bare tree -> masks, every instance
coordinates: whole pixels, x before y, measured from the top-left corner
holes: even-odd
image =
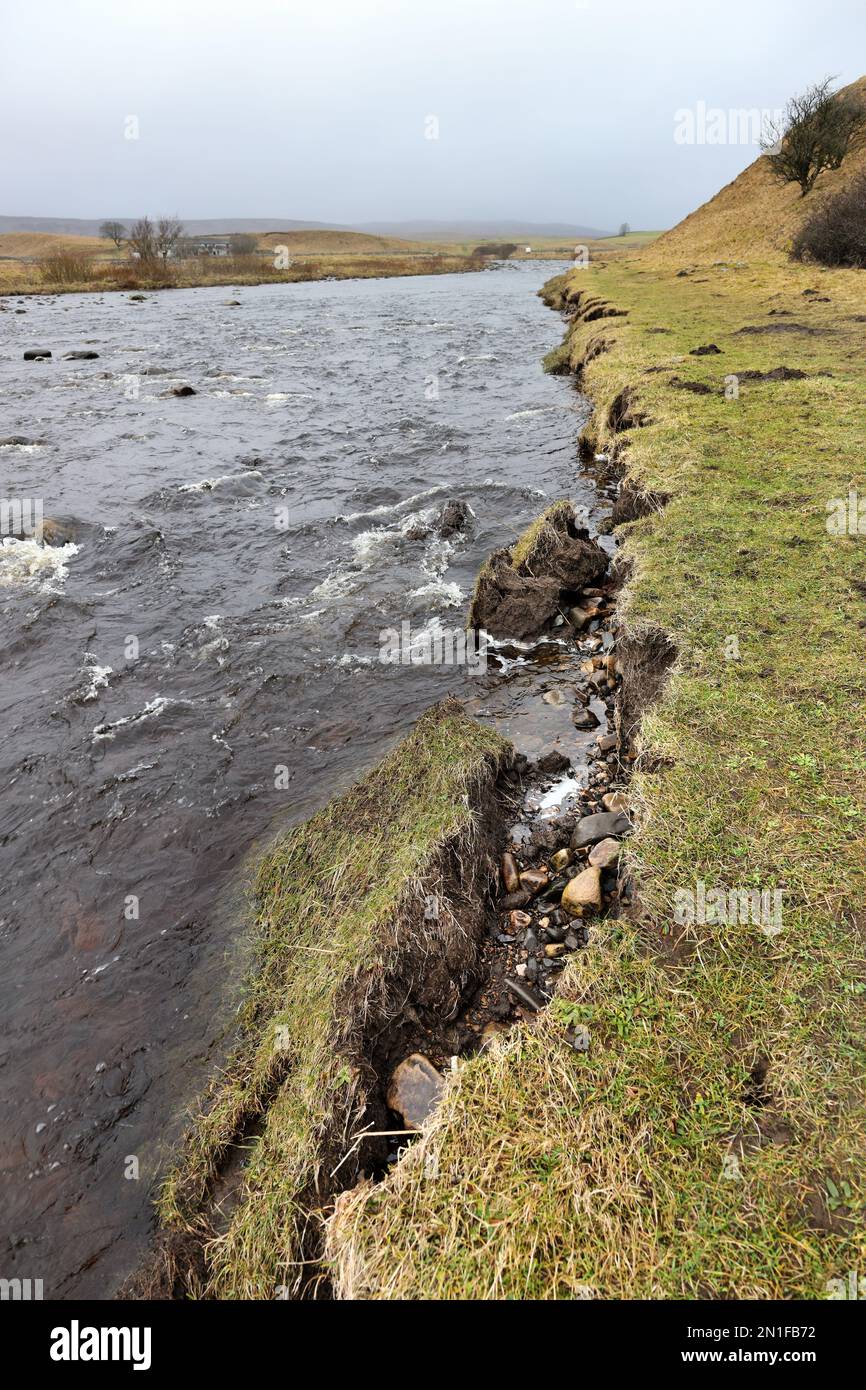
[[[821,172],[839,168],[856,133],[866,125],[866,106],[856,95],[835,93],[832,88],[833,78],[829,77],[788,100],[782,120],[767,123],[761,145],[775,176],[783,183],[794,182],[800,186],[802,198],[809,194]]]
[[[184,228],[181,222],[176,217],[159,217],[155,233],[155,247],[157,255],[162,259],[164,265],[173,253],[184,234]]]
[[[99,231],[101,237],[112,241],[117,248],[119,249],[126,235],[126,227],[121,222],[114,220],[107,220],[101,224]]]
[[[229,248],[232,255],[237,257],[255,254],[258,244],[257,238],[254,235],[245,233],[233,234],[229,239]]]
[[[129,247],[142,263],[152,263],[157,259],[156,234],[154,226],[147,216],[136,221],[131,228],[128,239]]]

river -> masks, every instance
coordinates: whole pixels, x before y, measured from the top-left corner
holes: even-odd
[[[0,447],[0,496],[35,500],[64,527],[65,545],[6,538],[0,551],[0,619],[3,657],[0,846],[2,1277],[42,1278],[46,1298],[110,1297],[149,1238],[154,1182],[188,1105],[227,1045],[243,962],[244,895],[255,855],[285,824],[309,815],[381,757],[429,704],[451,689],[485,718],[497,711],[502,725],[533,681],[534,659],[514,652],[479,678],[458,667],[381,663],[382,630],[462,624],[477,567],[493,548],[511,542],[548,501],[565,495],[594,510],[592,482],[577,478],[576,440],[586,407],[569,379],[544,376],[539,360],[561,338],[561,325],[535,294],[563,266],[521,262],[478,274],[161,292],[137,302],[124,293],[12,299],[0,317],[0,437],[29,440]],[[469,504],[468,527],[444,540],[433,523],[449,498]],[[23,361],[23,351],[37,345],[52,349],[50,361]],[[71,350],[95,351],[95,360],[63,361]]]

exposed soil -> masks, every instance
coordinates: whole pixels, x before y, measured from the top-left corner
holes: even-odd
[[[479,575],[469,614],[468,625],[497,637],[525,640],[537,637],[550,627],[555,618],[576,605],[584,588],[600,579],[607,569],[608,556],[586,530],[577,525],[573,509],[564,505],[551,510],[528,554],[516,564],[512,552],[506,548],[494,552]]]

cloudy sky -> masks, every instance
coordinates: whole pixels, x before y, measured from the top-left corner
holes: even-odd
[[[698,103],[707,108],[773,110],[798,88],[832,73],[849,82],[866,68],[865,0],[537,0],[176,0],[10,0],[4,12],[0,70],[3,170],[0,212],[13,215],[95,217],[176,211],[184,217],[280,217],[343,223],[408,219],[503,218],[656,228],[670,225],[736,175],[757,153],[748,143],[702,144]],[[696,113],[695,144],[675,141],[677,111]]]

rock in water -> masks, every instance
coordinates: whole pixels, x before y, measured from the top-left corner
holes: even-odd
[[[602,900],[600,869],[591,865],[569,881],[562,895],[562,906],[573,915],[580,917],[587,908],[600,908]]]
[[[467,503],[459,499],[449,499],[444,506],[436,524],[440,536],[444,539],[449,539],[455,534],[464,530],[472,514]]]
[[[99,358],[99,353],[91,350],[76,350],[65,353],[63,360],[93,360]]]
[[[419,1129],[437,1104],[443,1087],[443,1078],[426,1057],[419,1053],[413,1053],[398,1065],[392,1074],[387,1093],[387,1105],[401,1117],[407,1129]]]
[[[194,388],[188,385],[180,385],[171,389],[170,395],[177,397],[188,397],[197,394]]]
[[[571,847],[576,850],[589,846],[609,837],[617,837],[628,833],[632,828],[629,818],[620,812],[605,812],[595,814],[582,818],[576,826],[571,839]]]
[[[23,358],[26,361],[32,361],[52,358],[52,354],[51,350],[43,348],[33,348],[24,351]]]

